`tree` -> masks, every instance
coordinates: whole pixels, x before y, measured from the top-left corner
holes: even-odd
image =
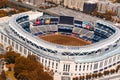
[[[32,55],[28,54],[27,59],[29,59],[33,61],[37,61],[37,57],[34,55]]]
[[[12,46],[8,46],[7,48],[6,46],[6,50],[9,52],[13,51],[13,50]]]
[[[105,11],[107,12],[102,16],[105,18],[107,19],[105,20],[111,20],[112,18],[112,16],[116,16],[117,14],[114,12],[110,10],[109,11]]]
[[[23,71],[25,72],[21,72],[17,77],[17,79],[22,80],[30,80],[29,75],[27,71]]]
[[[0,78],[0,80],[6,80],[6,77],[4,69],[1,73]]]
[[[78,80],[78,77],[74,77],[73,80]]]
[[[91,79],[91,74],[90,75],[89,73],[88,78]]]
[[[91,13],[95,16],[98,16],[98,14],[97,10],[95,10]]]
[[[1,0],[0,3],[0,8],[4,8],[7,7],[7,2],[9,1],[5,0]]]
[[[120,19],[116,22],[120,23]]]
[[[20,57],[20,54],[19,54],[14,51],[9,51],[11,52],[6,52],[5,59],[8,64],[13,63],[14,64],[15,63],[15,59],[18,57]]]
[[[77,77],[75,77],[75,80],[79,80],[79,78]]]
[[[48,72],[44,72],[43,67],[39,62],[35,61],[34,60],[34,56],[29,56],[29,58],[26,58],[22,56],[20,57],[18,57],[15,62],[15,69],[14,67],[15,72],[15,76],[17,79],[21,79],[24,80],[22,79],[31,80],[53,80],[53,77],[51,76],[50,75]]]
[[[100,78],[103,74],[99,72],[98,75]]]
[[[103,17],[107,20],[111,20],[112,17],[110,17],[112,16],[108,14],[104,14]]]
[[[22,56],[21,56],[17,58],[15,62],[17,63],[15,63],[15,67],[14,70],[15,68],[15,73],[20,73],[26,70],[29,71],[35,70],[34,69],[38,66],[33,66],[36,65],[35,62],[32,62],[28,59]]]
[[[3,54],[0,54],[0,59],[5,57],[4,56]]]
[[[8,12],[7,12],[3,10],[0,10],[0,17],[3,17],[7,15],[18,13],[28,11],[28,9],[21,7],[7,0],[0,0],[0,8],[11,7],[9,8],[13,8],[16,9]],[[16,12],[17,9],[18,12]]]
[[[116,0],[116,2],[120,3],[120,0]]]
[[[108,75],[109,74],[109,70],[103,72],[104,75]]]
[[[12,10],[8,12],[8,15],[15,14],[16,14],[16,10]]]
[[[110,72],[111,74],[115,73],[115,69],[111,69]]]
[[[18,2],[22,3],[22,0],[18,0]]]
[[[90,75],[86,75],[86,79],[91,79],[91,75],[89,74]]]
[[[84,80],[85,76],[81,76],[81,80]]]
[[[116,70],[117,73],[120,68],[120,65],[117,65]]]
[[[0,17],[3,17],[7,15],[7,12],[3,10],[0,10]]]
[[[97,78],[98,77],[97,73],[93,75],[95,76],[93,77]]]
[[[8,64],[14,63],[15,64],[14,69],[14,73],[15,71],[14,75],[17,79],[18,80],[53,80],[53,75],[50,74],[50,71],[49,73],[46,69],[46,72],[43,68],[43,65],[37,61],[37,60],[36,56],[32,55],[30,55],[26,58],[27,57],[20,56],[20,54],[16,53],[16,52],[9,49],[8,53],[7,51],[6,54],[4,56],[5,59]],[[0,80],[7,80],[2,78],[5,78],[4,73],[3,71],[1,77],[0,75]],[[11,68],[8,69],[11,71]]]

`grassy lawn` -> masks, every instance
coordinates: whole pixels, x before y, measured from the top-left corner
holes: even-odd
[[[17,80],[14,76],[14,71],[6,71],[6,76],[12,79],[13,80]]]

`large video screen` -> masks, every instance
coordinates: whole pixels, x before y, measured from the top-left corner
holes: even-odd
[[[69,16],[60,16],[60,20],[59,23],[62,24],[66,24],[73,25],[74,18]]]

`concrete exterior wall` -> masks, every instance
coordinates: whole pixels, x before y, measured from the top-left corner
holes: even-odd
[[[45,67],[49,67],[50,70],[53,70],[54,74],[54,80],[72,80],[72,78],[77,76],[79,77],[80,75],[84,75],[92,73],[94,73],[94,71],[100,71],[98,70],[103,69],[108,66],[118,62],[119,60],[120,62],[120,56],[119,54],[108,58],[101,61],[89,63],[76,63],[73,61],[66,61],[66,60],[58,62],[58,61],[51,60],[51,59],[36,55],[37,54],[33,52],[28,49],[23,45],[20,44],[14,40],[11,39],[5,35],[0,33],[0,43],[3,43],[4,47],[5,48],[10,45],[12,46],[15,51],[21,53],[21,55],[26,56],[26,58],[28,54],[33,54],[37,56],[38,56],[38,61],[40,61]],[[113,66],[106,70],[113,69],[117,66],[115,65]],[[97,63],[97,67],[95,69],[95,66]],[[102,66],[100,66],[101,64],[102,61]],[[103,80],[105,78],[104,76]],[[118,80],[116,79],[115,79],[113,80]],[[50,65],[49,63],[50,61]],[[8,40],[5,40],[6,39]]]

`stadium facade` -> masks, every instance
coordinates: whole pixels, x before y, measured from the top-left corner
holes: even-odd
[[[50,22],[46,24],[45,23],[38,26],[40,27],[31,25],[31,21],[29,19],[30,15],[24,14],[19,14],[15,16],[14,16],[9,20],[8,24],[1,28],[0,33],[0,42],[3,43],[4,47],[5,48],[9,46],[12,46],[15,51],[21,53],[21,55],[26,56],[27,58],[28,54],[32,54],[36,55],[38,59],[44,66],[48,68],[54,72],[54,80],[72,80],[74,77],[85,76],[89,74],[92,74],[107,71],[105,70],[115,69],[118,64],[120,64],[120,29],[119,29],[113,25],[102,21],[96,21],[96,25],[93,26],[91,23],[82,21],[74,20],[73,19],[73,24],[65,24],[64,21],[60,21],[63,23],[59,23],[60,20],[59,17],[47,17],[47,18],[41,15],[40,20],[45,20],[49,18]],[[70,34],[75,33],[85,40],[89,40],[93,42],[94,43],[89,45],[83,46],[69,46],[54,44],[37,38],[36,35],[40,35],[44,34],[48,31],[57,32],[59,31],[59,29],[63,29],[64,33],[68,33],[67,31],[73,29],[71,30],[73,31],[69,32]],[[84,27],[82,26],[87,26],[86,24],[92,25],[89,27]],[[91,31],[90,27],[95,27]],[[65,27],[61,28],[61,26]],[[118,79],[114,79],[112,80],[116,80]],[[67,21],[66,17],[65,18]],[[42,28],[44,27],[45,29]],[[119,77],[118,80],[120,79]]]

